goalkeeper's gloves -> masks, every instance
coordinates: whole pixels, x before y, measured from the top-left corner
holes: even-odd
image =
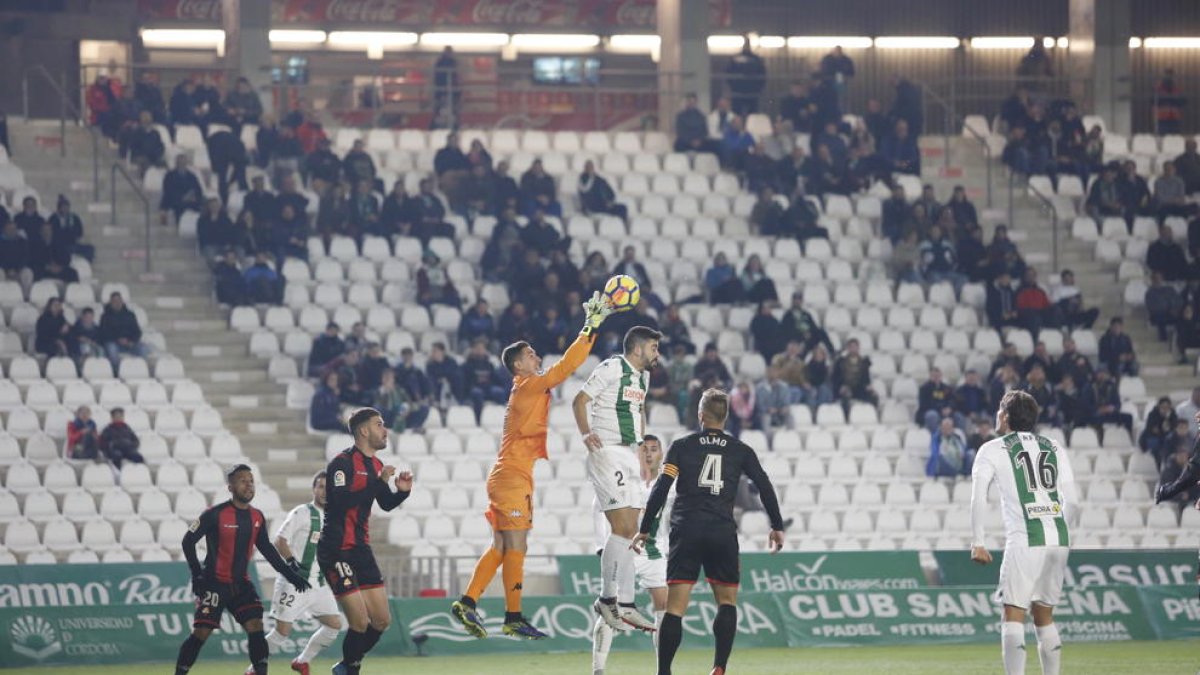
[[[592,335],[595,331],[614,310],[601,296],[598,291],[593,293],[592,297],[582,304],[585,314],[585,324],[581,332],[583,335]]]

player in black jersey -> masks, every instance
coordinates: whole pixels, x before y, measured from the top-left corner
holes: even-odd
[[[374,502],[387,512],[395,509],[409,496],[413,483],[412,472],[397,472],[395,466],[385,465],[375,454],[387,447],[388,431],[379,412],[371,408],[361,408],[352,415],[348,425],[355,445],[338,454],[327,466],[327,501],[325,518],[317,549],[317,563],[347,619],[348,629],[342,648],[342,660],[332,668],[333,675],[357,675],[363,658],[375,645],[391,623],[387,595],[382,576],[370,547],[369,520]]]
[[[724,675],[736,632],[737,615],[736,599],[740,576],[737,530],[733,510],[740,478],[744,473],[757,487],[771,526],[769,541],[771,553],[782,549],[784,525],[776,494],[753,449],[722,430],[729,411],[729,395],[717,389],[707,389],[700,399],[699,414],[702,430],[674,441],[643,513],[640,530],[632,545],[636,551],[647,539],[667,499],[670,488],[675,484],[676,498],[672,512],[667,570],[668,599],[666,612],[659,628],[658,675],[670,675],[672,663],[682,637],[682,616],[686,613],[692,590],[702,567],[719,605],[712,626],[716,644],[713,675]]]
[[[190,669],[211,632],[219,627],[222,613],[228,609],[247,632],[249,655],[255,674],[267,675],[268,648],[262,621],[263,610],[257,590],[248,578],[247,569],[256,548],[276,570],[300,591],[307,591],[311,586],[297,568],[288,565],[269,541],[264,514],[250,505],[255,493],[253,473],[249,466],[239,463],[225,474],[231,499],[211,507],[192,523],[182,542],[182,548],[191,571],[196,608],[192,632],[180,647],[175,670],[176,675],[185,675]],[[196,545],[202,538],[206,540],[207,552],[202,566],[196,553]]]

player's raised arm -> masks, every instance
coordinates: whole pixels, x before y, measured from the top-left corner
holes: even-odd
[[[377,493],[376,503],[385,511],[391,511],[397,507],[410,496],[413,478],[413,474],[408,471],[397,473],[395,481],[397,489],[394,493],[389,486],[389,479],[382,480]]]
[[[270,541],[265,526],[258,530],[258,534],[255,541],[255,546],[271,566],[299,591],[304,592],[310,589],[310,585],[307,579],[300,572],[293,558],[293,564],[289,565]]]
[[[678,474],[677,457],[678,453],[677,446],[673,443],[663,466],[660,474],[653,487],[644,509],[638,534],[632,541],[630,548],[640,553],[642,545],[648,538],[668,498],[669,492]]]
[[[991,562],[991,556],[986,547],[984,525],[987,506],[987,493],[996,474],[996,470],[985,445],[978,454],[975,460],[972,471],[972,493],[970,514],[972,537],[971,544],[973,560],[982,564],[987,564]]]
[[[607,303],[602,300],[598,292],[583,304],[585,315],[585,323],[576,339],[566,350],[561,359],[539,376],[539,383],[546,388],[552,388],[562,383],[588,358],[595,341],[595,331],[613,310]]]

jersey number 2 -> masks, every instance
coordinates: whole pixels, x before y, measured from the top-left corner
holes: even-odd
[[[1039,452],[1037,471],[1035,473],[1034,460],[1028,451],[1022,451],[1016,454],[1015,459],[1022,464],[1028,488],[1031,492],[1039,489],[1039,479],[1042,488],[1048,491],[1052,491],[1056,488],[1057,478],[1057,470],[1055,466],[1048,462],[1049,452]]]
[[[706,488],[714,495],[720,495],[722,491],[724,483],[722,479],[722,465],[723,459],[722,455],[716,454],[708,454],[705,458],[698,480],[698,486],[701,488]]]

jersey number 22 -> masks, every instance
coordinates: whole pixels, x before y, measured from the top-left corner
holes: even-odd
[[[723,459],[722,455],[716,454],[708,454],[705,458],[698,480],[698,486],[701,488],[706,488],[714,495],[720,495],[722,491],[724,483],[722,479],[722,465]]]

